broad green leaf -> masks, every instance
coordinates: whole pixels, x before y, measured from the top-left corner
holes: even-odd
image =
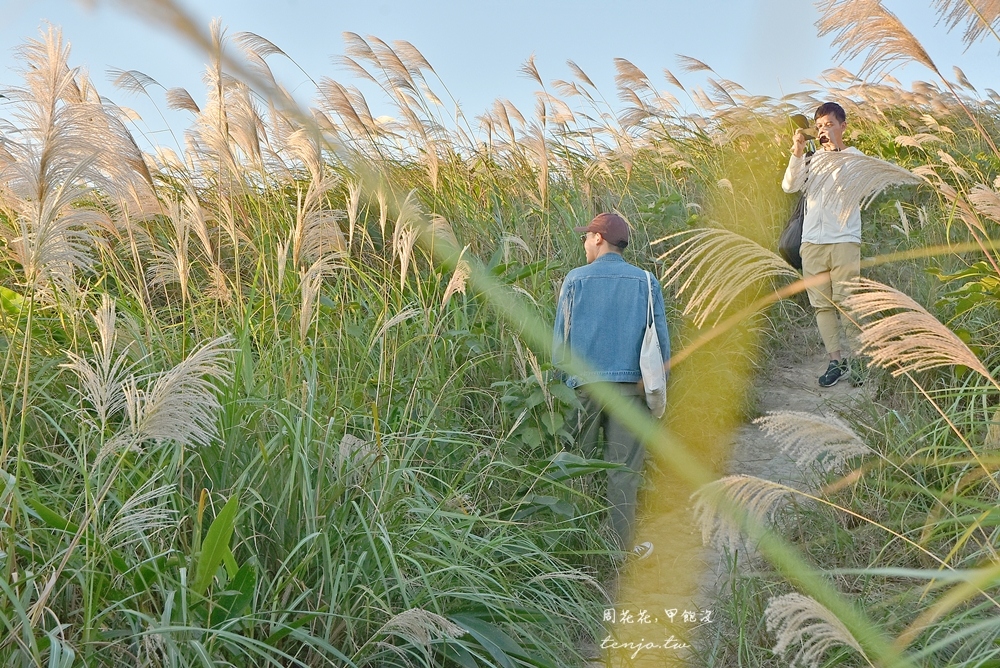
[[[226,590],[218,596],[218,602],[212,610],[210,621],[211,627],[217,627],[243,614],[252,601],[257,583],[257,575],[255,569],[250,563],[246,563],[239,570],[232,579]]]
[[[515,668],[514,660],[510,655],[523,655],[524,651],[513,640],[497,627],[477,617],[462,613],[451,615],[452,621],[467,630],[502,668]]]
[[[195,575],[191,587],[193,592],[200,595],[204,594],[211,582],[219,565],[225,558],[226,552],[230,551],[229,545],[234,529],[238,506],[238,497],[234,494],[228,501],[213,521],[202,544],[202,549],[196,566]]]
[[[78,530],[78,526],[63,517],[43,504],[43,503],[36,499],[31,499],[28,503],[30,510],[49,527],[71,533],[76,533]]]
[[[462,646],[455,643],[447,642],[441,647],[441,653],[449,660],[459,665],[463,668],[479,668],[480,665],[472,654]]]

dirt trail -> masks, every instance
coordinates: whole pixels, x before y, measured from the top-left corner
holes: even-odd
[[[617,619],[613,625],[616,643],[631,643],[624,648],[604,653],[603,661],[591,666],[696,666],[702,663],[681,647],[670,647],[672,640],[681,645],[696,633],[701,624],[714,622],[712,607],[718,587],[724,583],[725,568],[720,551],[702,546],[700,531],[692,521],[688,490],[668,486],[646,497],[644,518],[640,526],[638,540],[651,540],[656,547],[648,558],[631,563],[622,573],[613,613]],[[831,388],[818,388],[817,379],[827,366],[826,354],[818,352],[811,355],[774,361],[772,368],[756,381],[757,411],[760,415],[776,410],[810,412],[819,414],[843,411],[866,396],[864,387],[853,387],[846,379]],[[778,444],[752,423],[746,423],[734,432],[727,473],[752,475],[795,486],[803,484],[803,475],[792,459],[780,451]],[[644,610],[652,621],[644,624],[637,621]],[[633,653],[637,644],[648,643],[647,648]]]
[[[818,352],[808,357],[776,363],[758,386],[759,397],[758,412],[762,415],[772,411],[793,411],[820,414],[830,414],[848,410],[852,404],[866,397],[864,386],[855,387],[846,379],[829,388],[819,388],[817,378],[825,369],[828,362],[825,352]],[[776,441],[764,433],[756,424],[748,423],[740,427],[734,435],[733,448],[727,473],[750,475],[797,487],[805,483],[803,472],[790,457],[781,451]],[[721,555],[717,550],[706,549],[703,555],[707,563],[703,578],[703,589],[712,591],[723,574]]]

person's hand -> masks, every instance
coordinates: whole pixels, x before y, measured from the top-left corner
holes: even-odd
[[[797,129],[793,137],[793,144],[791,148],[791,151],[794,156],[800,158],[804,155],[807,137],[806,136],[802,129]]]

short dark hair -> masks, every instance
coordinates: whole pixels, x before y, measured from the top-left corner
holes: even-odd
[[[817,120],[823,116],[832,115],[836,118],[838,122],[842,123],[846,122],[846,113],[842,106],[834,102],[826,102],[818,107],[814,115],[814,120]]]

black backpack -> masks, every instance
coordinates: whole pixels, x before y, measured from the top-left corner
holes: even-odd
[[[804,184],[793,207],[787,223],[778,240],[778,254],[794,268],[800,271],[802,270],[802,262],[800,252],[803,222],[806,211],[806,197],[804,192],[805,184]],[[806,153],[807,168],[812,154]]]

